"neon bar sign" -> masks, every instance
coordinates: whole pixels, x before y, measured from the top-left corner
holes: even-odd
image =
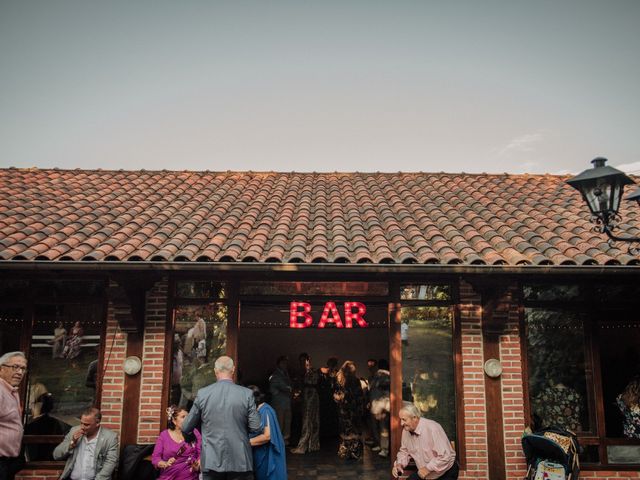
[[[364,304],[359,302],[344,302],[344,323],[335,302],[330,301],[325,303],[323,311],[316,328],[324,328],[328,324],[334,324],[335,328],[345,328],[349,329],[353,328],[355,323],[362,328],[366,328],[369,326],[364,317],[366,312],[366,308]],[[290,328],[307,328],[311,327],[313,323],[313,319],[311,315],[311,304],[304,302],[294,301],[290,303]]]

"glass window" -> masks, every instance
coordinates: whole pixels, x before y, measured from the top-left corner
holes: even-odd
[[[602,384],[606,431],[606,437],[613,438],[640,439],[640,324],[633,319],[633,313],[627,312],[609,312],[601,314],[602,318],[598,325],[598,332],[600,347],[600,361],[602,372]],[[636,463],[640,463],[640,454],[636,459]]]
[[[97,403],[96,390],[98,383],[98,358],[103,329],[103,309],[100,305],[74,304],[35,305],[35,316],[30,344],[28,380],[25,415],[25,435],[63,435],[73,426],[79,424],[79,415],[86,408]],[[55,444],[40,444],[27,442],[26,453],[29,460],[52,460],[51,454]]]
[[[446,301],[451,299],[451,290],[449,285],[417,284],[408,284],[406,285],[402,285],[400,289],[400,298],[403,300],[425,300]]]
[[[530,405],[534,430],[543,427],[555,425],[577,432],[592,431],[592,417],[589,407],[589,392],[586,385],[593,385],[593,380],[585,367],[585,337],[583,316],[574,312],[536,308],[526,308],[525,313],[528,364]]]
[[[173,355],[171,381],[170,404],[176,404],[189,409],[199,389],[215,381],[215,376],[213,370],[215,359],[226,352],[226,333],[228,312],[227,305],[220,303],[213,304],[180,306],[175,309],[175,324],[173,344]]]
[[[176,296],[182,298],[194,298],[217,299],[222,299],[226,298],[226,286],[224,283],[208,281],[178,281],[176,284]]]
[[[636,464],[640,463],[640,445],[608,445],[607,448],[608,464]]]
[[[523,286],[523,291],[524,299],[528,301],[552,301],[577,299],[580,295],[580,289],[578,285],[572,284],[568,285],[538,284],[531,284]]]
[[[456,440],[456,415],[453,341],[453,316],[449,307],[420,306],[403,306],[401,312],[403,400],[413,402],[422,412],[423,416],[436,421],[442,425],[450,440]]]

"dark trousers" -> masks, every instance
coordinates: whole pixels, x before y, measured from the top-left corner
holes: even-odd
[[[24,459],[21,457],[0,457],[0,480],[13,480],[16,473],[21,470],[24,465]]]
[[[203,471],[203,480],[254,480],[253,471],[245,472],[225,472],[207,471]]]
[[[457,480],[459,473],[459,465],[455,461],[451,468],[440,477],[438,477],[438,480]],[[417,473],[418,472],[413,472],[408,478],[408,480],[420,480],[420,478]]]

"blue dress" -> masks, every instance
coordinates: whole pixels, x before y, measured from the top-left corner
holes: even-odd
[[[270,430],[270,442],[253,448],[254,474],[256,480],[287,480],[286,455],[284,440],[280,429],[275,411],[270,405],[264,403],[258,411],[261,417],[262,426],[266,427],[268,422]]]

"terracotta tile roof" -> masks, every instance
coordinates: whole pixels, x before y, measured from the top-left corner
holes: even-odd
[[[564,183],[565,177],[546,175],[517,175],[401,173],[292,173],[42,170],[38,169],[0,169],[0,260],[23,261],[110,261],[317,262],[394,264],[407,263],[515,265],[628,265],[640,263],[638,258],[628,254],[624,244],[609,245],[603,235],[593,233],[588,214],[577,192]],[[621,230],[639,236],[640,212],[635,205],[623,206]]]

